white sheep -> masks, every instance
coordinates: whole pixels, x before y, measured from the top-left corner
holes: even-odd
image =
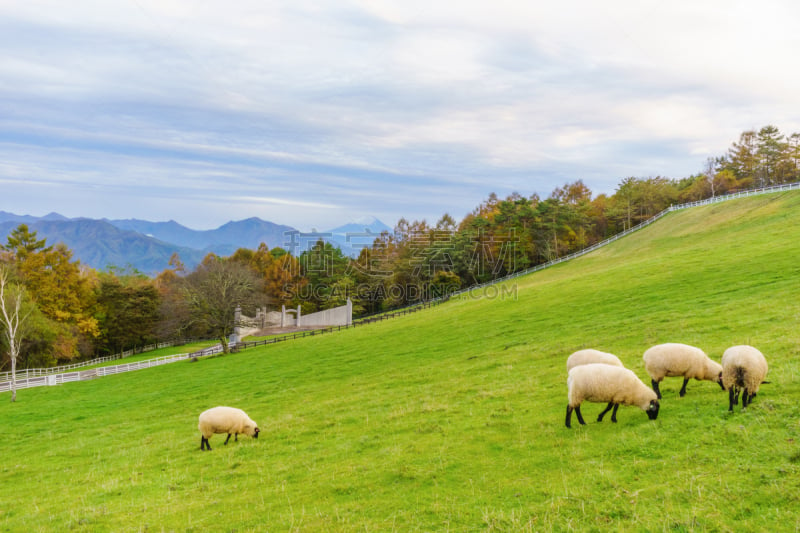
[[[566,363],[567,371],[568,372],[576,366],[594,363],[602,363],[622,367],[624,366],[620,359],[616,356],[612,354],[594,349],[583,349],[575,352],[569,356]]]
[[[621,367],[598,363],[575,366],[569,372],[567,381],[568,389],[568,404],[566,414],[566,426],[571,428],[571,416],[574,409],[580,424],[585,424],[580,409],[580,405],[584,400],[594,402],[608,402],[607,408],[596,418],[599,423],[605,415],[613,406],[612,422],[616,422],[616,413],[620,404],[637,406],[644,410],[651,420],[656,420],[660,407],[656,394],[648,387],[630,370]]]
[[[231,435],[235,435],[235,441],[238,441],[238,434],[243,434],[258,438],[259,430],[256,423],[241,409],[223,406],[219,406],[207,410],[201,413],[199,417],[198,428],[201,433],[201,450],[207,449],[211,450],[209,439],[213,434],[220,433],[227,433],[228,435],[224,444],[227,445]]]
[[[643,358],[647,372],[650,376],[653,389],[656,393],[658,398],[662,398],[659,388],[659,383],[666,377],[674,377],[681,376],[685,379],[679,393],[680,397],[685,396],[687,383],[690,379],[716,381],[724,391],[722,383],[722,365],[712,360],[699,348],[679,343],[666,343],[653,346],[644,352]]]
[[[757,349],[751,346],[741,345],[728,348],[723,354],[722,360],[723,376],[723,385],[729,392],[729,411],[733,411],[734,407],[738,402],[739,395],[742,391],[742,409],[746,408],[752,401],[759,389],[768,370],[767,362],[763,354]]]

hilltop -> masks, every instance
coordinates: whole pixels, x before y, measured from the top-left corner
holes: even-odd
[[[797,259],[800,255],[800,192],[747,198],[670,213],[652,225],[581,258],[496,286],[470,292],[446,304],[400,319],[192,363],[182,363],[80,383],[20,391],[17,404],[0,401],[0,425],[7,429],[0,451],[7,458],[0,477],[7,487],[0,525],[9,530],[69,529],[94,530],[162,529],[205,530],[210,528],[298,530],[611,531],[782,530],[800,527],[795,505],[800,497],[799,401],[800,343],[797,336],[800,305]],[[670,341],[698,345],[717,361],[726,346],[755,344],[770,360],[769,382],[746,412],[727,413],[727,397],[714,383],[691,381],[685,398],[678,398],[680,380],[664,381],[661,413],[654,423],[635,407],[620,408],[618,424],[593,422],[603,405],[585,404],[586,427],[564,428],[566,394],[564,362],[571,351],[590,346],[615,353],[643,379],[642,353],[649,345]],[[223,446],[219,436],[212,439],[213,452],[199,452],[198,413],[220,403],[242,407],[261,425],[262,436]]]

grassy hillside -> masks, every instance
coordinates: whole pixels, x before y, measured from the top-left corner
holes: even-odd
[[[800,405],[800,339],[800,193],[788,193],[744,199],[673,213],[653,225],[588,256],[402,319],[192,363],[179,363],[83,383],[20,391],[16,405],[0,394],[0,529],[8,531],[257,531],[604,531],[780,531],[800,528]],[[645,380],[641,355],[649,345],[670,341],[696,344],[717,360],[726,347],[747,342],[761,348],[770,363],[769,381],[746,412],[727,413],[727,396],[715,383],[691,381],[685,398],[678,398],[679,378],[665,380],[660,418],[652,422],[636,407],[621,407],[617,424],[593,422],[603,405],[586,403],[583,410],[588,426],[565,428],[565,358],[577,348],[594,347],[614,353]],[[262,427],[261,437],[223,446],[221,436],[211,438],[212,452],[199,452],[198,413],[219,404],[243,407]]]

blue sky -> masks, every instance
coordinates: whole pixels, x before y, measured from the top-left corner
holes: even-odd
[[[171,219],[198,230],[253,216],[305,230],[330,228],[372,215],[391,225],[401,216],[434,222],[445,212],[459,220],[492,193],[548,196],[556,187],[581,178],[595,193],[613,193],[622,177],[660,175],[677,178],[700,172],[707,157],[722,155],[742,131],[774,123],[784,133],[800,132],[800,69],[795,68],[800,47],[800,4],[793,1],[737,2],[591,1],[535,2],[337,0],[333,1],[104,0],[0,2],[0,210],[40,216],[53,210],[69,217]]]

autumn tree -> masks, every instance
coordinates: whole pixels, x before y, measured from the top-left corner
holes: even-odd
[[[264,290],[271,303],[278,309],[284,305],[295,306],[300,300],[300,295],[309,281],[303,275],[299,259],[290,254],[281,248],[273,248],[270,252],[271,260],[266,266],[263,273]]]
[[[69,360],[92,354],[94,347],[93,342],[100,334],[95,314],[95,291],[96,273],[72,259],[72,253],[65,245],[47,246],[45,239],[37,239],[36,231],[32,232],[24,224],[17,227],[8,237],[8,243],[2,247],[10,254],[10,261],[14,264],[20,281],[41,313],[49,322],[48,330],[53,336],[50,353],[54,362],[60,360]]]
[[[191,312],[191,320],[196,324],[201,326],[211,335],[220,340],[225,354],[229,352],[228,339],[237,325],[235,319],[235,311],[238,306],[245,312],[252,312],[263,294],[262,283],[250,268],[236,261],[231,261],[209,254],[195,270],[185,278],[184,294]]]
[[[157,324],[157,336],[162,339],[179,339],[193,336],[191,314],[188,303],[184,295],[184,278],[187,274],[186,268],[178,254],[174,252],[168,263],[169,267],[157,275],[154,281],[154,286],[158,292],[159,298],[159,320]]]
[[[308,281],[303,275],[300,260],[279,247],[270,250],[264,242],[255,250],[240,248],[228,259],[249,267],[257,275],[264,285],[265,297],[265,305],[278,310],[284,305],[297,304],[303,289]]]

